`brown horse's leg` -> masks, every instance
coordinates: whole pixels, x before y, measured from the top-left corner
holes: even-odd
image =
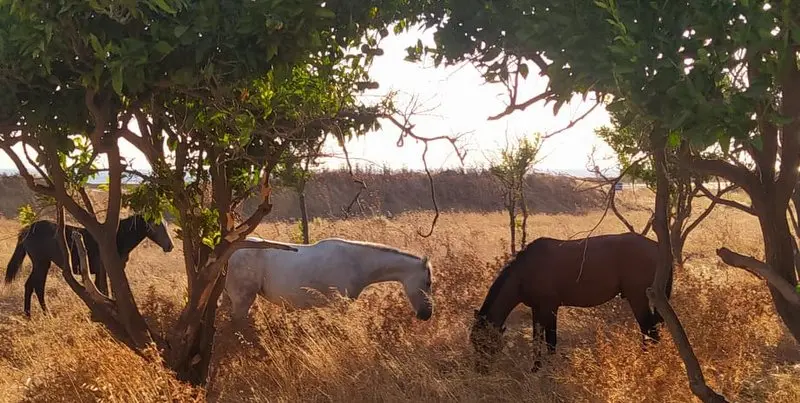
[[[645,348],[648,342],[648,337],[654,342],[658,342],[660,338],[657,327],[657,316],[653,312],[649,305],[649,301],[647,297],[644,293],[637,293],[633,294],[628,294],[627,297],[629,304],[638,323],[642,334],[642,340]]]
[[[541,306],[532,308],[533,334],[533,342],[537,348],[542,340],[542,332],[547,348],[548,355],[554,354],[557,342],[557,313],[558,307]],[[542,364],[539,354],[539,350],[535,349],[537,355],[534,361],[533,372],[537,371],[541,368]]]

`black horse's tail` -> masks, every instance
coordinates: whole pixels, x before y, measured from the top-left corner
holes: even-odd
[[[16,247],[10,260],[8,263],[5,278],[5,282],[8,283],[12,282],[16,276],[26,255],[26,252],[24,246],[24,240],[28,233],[28,228],[26,227],[21,230],[18,237],[18,241]]]

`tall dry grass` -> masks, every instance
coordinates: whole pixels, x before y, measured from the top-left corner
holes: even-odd
[[[683,366],[666,331],[663,343],[643,353],[638,328],[625,302],[618,299],[596,309],[562,308],[559,317],[559,352],[540,373],[531,374],[530,315],[521,306],[509,317],[505,348],[488,376],[474,373],[467,335],[472,316],[503,260],[508,238],[503,214],[444,214],[432,238],[418,238],[416,230],[428,224],[430,213],[411,213],[396,217],[341,221],[315,221],[311,227],[314,239],[337,236],[385,243],[431,256],[434,267],[434,316],[428,323],[416,320],[399,284],[383,284],[372,287],[357,302],[334,301],[330,307],[290,313],[258,299],[248,326],[233,329],[223,303],[213,368],[213,380],[205,391],[176,383],[166,370],[136,356],[111,339],[101,327],[88,321],[85,309],[53,269],[48,282],[48,303],[55,317],[43,317],[35,306],[31,322],[21,318],[22,284],[29,270],[28,261],[19,281],[0,291],[0,401],[171,401],[204,400],[219,402],[276,401],[495,401],[636,402],[692,401]],[[686,249],[692,260],[677,274],[672,302],[686,328],[710,384],[734,401],[800,402],[800,357],[797,344],[788,336],[774,312],[765,285],[743,272],[719,265],[713,255],[714,248],[724,245],[747,254],[761,255],[757,224],[750,218],[721,207],[691,236]],[[148,241],[133,253],[128,269],[138,301],[154,329],[166,330],[175,318],[185,293],[180,249],[166,256]],[[593,228],[602,212],[583,215],[536,215],[529,223],[532,236],[568,237]],[[17,223],[0,219],[0,260],[7,261],[13,249]],[[266,238],[289,240],[296,236],[295,225],[269,222],[255,232]],[[606,217],[594,233],[622,232],[624,228],[612,217]],[[632,209],[628,214],[638,226],[645,222],[648,212]]]

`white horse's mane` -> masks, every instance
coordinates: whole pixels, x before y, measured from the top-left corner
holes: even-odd
[[[353,245],[366,247],[387,252],[389,252],[417,259],[422,260],[424,256],[417,255],[413,253],[394,247],[383,244],[365,241],[361,241],[339,238],[333,237],[319,240],[314,244],[318,244],[326,242],[339,242]]]

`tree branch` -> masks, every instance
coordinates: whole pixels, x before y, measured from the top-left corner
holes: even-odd
[[[751,172],[743,167],[733,165],[721,160],[715,159],[706,159],[696,156],[688,157],[689,168],[699,174],[720,177],[740,186],[744,191],[751,195],[759,188],[759,179]]]
[[[600,177],[603,181],[597,186],[611,185],[607,197],[607,207],[606,212],[610,208],[615,215],[627,228],[632,233],[637,233],[634,227],[622,214],[618,209],[615,202],[616,190],[616,186],[633,167],[638,166],[641,162],[650,157],[650,154],[648,153],[631,162],[616,178],[609,178],[604,175],[596,164],[591,170],[594,173]],[[645,234],[652,222],[651,220],[643,231]],[[592,161],[594,160],[594,154],[591,155]],[[605,217],[606,213],[602,216]],[[591,230],[589,235],[591,235]]]
[[[422,162],[429,182],[432,200],[435,213],[429,230],[427,234],[417,231],[418,235],[426,238],[431,236],[440,215],[438,204],[435,195],[435,186],[433,177],[427,162],[427,156],[428,146],[430,142],[445,140],[451,144],[462,166],[466,156],[466,152],[459,149],[457,142],[465,133],[454,136],[445,136],[425,137],[415,134],[413,130],[415,126],[410,123],[410,117],[414,113],[413,109],[417,106],[415,102],[413,108],[402,116],[403,122],[391,115],[384,116],[402,131],[401,132],[396,143],[397,147],[402,147],[407,136],[424,144],[424,150],[422,154]]]
[[[745,270],[765,281],[770,285],[780,292],[780,293],[786,300],[797,308],[800,308],[800,295],[790,283],[781,276],[767,264],[752,257],[743,255],[732,251],[725,247],[717,249],[716,253],[725,264]]]
[[[603,98],[598,96],[596,103],[588,110],[577,118],[573,119],[564,127],[551,133],[546,134],[542,136],[543,140],[554,136],[572,128],[578,123],[584,119],[590,114],[599,106],[604,102],[602,102]]]
[[[691,232],[712,212],[714,208],[719,202],[724,194],[737,188],[737,185],[731,185],[725,188],[719,189],[714,197],[710,198],[711,202],[707,208],[691,223],[683,230],[680,236],[682,241],[685,242]],[[706,187],[699,180],[695,183],[698,190],[710,193]]]
[[[230,247],[235,251],[241,249],[273,249],[296,252],[298,251],[298,249],[290,245],[283,243],[271,241],[263,240],[251,240],[245,239],[233,243]]]
[[[20,175],[25,181],[27,185],[32,191],[48,196],[55,197],[55,190],[52,185],[44,186],[36,183],[35,179],[27,169],[21,160],[11,148],[11,145],[5,142],[0,143],[0,147],[10,158],[17,168]]]
[[[556,94],[551,91],[546,91],[520,104],[512,104],[508,105],[504,111],[498,114],[489,117],[487,120],[492,121],[498,120],[502,118],[511,114],[516,111],[522,111],[533,104],[541,101],[547,99]]]
[[[107,306],[116,317],[116,306],[113,301],[100,293],[96,286],[91,280],[89,269],[88,257],[82,235],[79,231],[74,231],[72,234],[72,241],[77,250],[83,286],[86,291],[88,296],[94,303]]]
[[[723,199],[721,196],[725,193],[739,187],[739,186],[735,184],[724,189],[724,191],[719,193],[716,195],[712,194],[702,183],[698,184],[698,189],[702,192],[705,197],[711,200],[713,204],[718,204],[723,205],[737,209],[749,214],[755,216],[757,215],[755,209],[751,207],[746,206],[738,202],[728,199]]]

